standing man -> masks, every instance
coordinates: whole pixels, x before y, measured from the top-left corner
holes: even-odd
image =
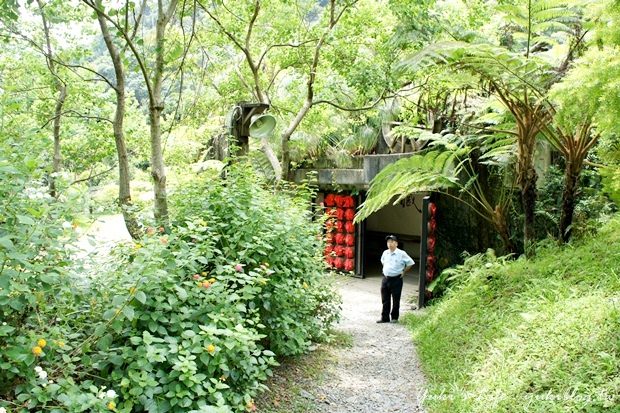
[[[415,263],[413,259],[404,251],[397,248],[398,244],[397,236],[389,235],[386,238],[388,249],[384,251],[381,257],[381,262],[383,266],[383,277],[381,287],[382,308],[381,319],[377,320],[377,323],[385,323],[390,322],[390,314],[392,323],[397,323],[399,316],[400,299],[403,285],[403,278],[405,274]],[[392,308],[390,313],[390,305]],[[392,307],[390,302],[392,300]]]

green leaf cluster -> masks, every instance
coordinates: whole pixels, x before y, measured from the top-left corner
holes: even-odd
[[[1,199],[13,200],[3,205],[2,215],[11,226],[11,235],[0,233],[3,268],[0,274],[3,324],[0,328],[0,360],[1,406],[20,412],[43,410],[52,412],[105,411],[133,412],[242,411],[254,409],[253,396],[262,390],[277,357],[304,353],[313,342],[327,339],[329,328],[339,317],[339,301],[325,274],[320,223],[312,223],[307,204],[312,193],[310,189],[283,188],[276,194],[243,162],[228,168],[226,179],[206,174],[179,187],[172,198],[175,212],[171,229],[145,227],[145,236],[138,241],[120,245],[113,251],[109,265],[98,264],[98,274],[89,278],[84,274],[61,277],[63,266],[69,267],[70,261],[58,261],[67,241],[60,236],[72,228],[45,227],[54,234],[53,241],[39,236],[32,213],[35,204],[29,202],[26,212],[12,210],[23,188],[16,188]],[[3,164],[0,172],[13,177],[5,182],[18,182],[18,171]],[[41,367],[48,375],[41,379],[34,367]],[[44,244],[46,254],[39,258]]]

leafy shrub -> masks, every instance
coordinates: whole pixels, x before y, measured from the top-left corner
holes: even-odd
[[[489,270],[494,268],[503,266],[511,257],[511,255],[496,257],[494,250],[488,249],[484,254],[482,253],[471,255],[467,253],[462,254],[464,260],[463,264],[448,268],[442,270],[438,277],[433,280],[427,287],[433,294],[433,299],[437,299],[449,290],[455,290],[466,283],[469,278],[477,269],[482,268]]]
[[[262,383],[270,374],[276,355],[300,354],[312,341],[324,339],[330,326],[337,318],[338,302],[324,275],[319,224],[310,223],[308,193],[286,188],[275,194],[262,187],[262,182],[250,171],[238,165],[231,168],[226,180],[201,178],[180,187],[173,204],[177,209],[171,229],[148,227],[144,238],[137,243],[119,245],[113,252],[113,270],[102,267],[100,275],[90,279],[67,274],[51,281],[52,287],[44,289],[50,265],[68,269],[71,264],[69,255],[60,255],[65,261],[43,260],[40,277],[23,289],[35,293],[23,295],[33,303],[17,308],[15,296],[5,298],[13,310],[2,308],[4,318],[12,322],[3,326],[1,337],[0,406],[12,411],[87,412],[182,412],[225,413],[255,409],[252,397],[264,387]],[[46,240],[46,251],[64,251],[59,241]]]
[[[332,290],[325,285],[320,223],[312,223],[309,208],[312,192],[283,188],[275,194],[267,189],[262,189],[264,182],[249,169],[240,164],[231,169],[226,180],[212,180],[204,176],[197,181],[180,188],[175,218],[177,224],[191,228],[195,222],[208,222],[208,234],[214,243],[213,263],[205,268],[223,267],[232,262],[244,264],[246,271],[268,264],[273,272],[254,305],[259,308],[261,320],[264,325],[265,343],[279,355],[301,354],[311,342],[324,339],[329,326],[336,321],[338,306]]]
[[[196,272],[200,261],[209,261],[213,255],[212,243],[205,234],[206,226],[199,224],[190,229],[182,228],[174,235],[163,235],[157,232],[125,252],[115,278],[104,280],[103,285],[110,293],[113,305],[103,313],[104,323],[97,326],[94,333],[97,338],[91,355],[92,367],[111,383],[116,383],[123,400],[117,407],[119,411],[183,411],[209,406],[233,406],[239,409],[251,404],[251,395],[261,388],[260,382],[265,380],[275,362],[273,353],[260,346],[259,340],[264,336],[257,331],[259,320],[257,311],[247,304],[260,293],[259,283],[266,279],[267,269],[243,273],[236,271],[234,264],[215,268],[213,272]]]
[[[73,191],[64,191],[62,196],[68,199],[64,206],[50,197],[41,183],[34,158],[16,164],[0,157],[0,321],[0,369],[4,372],[0,385],[0,395],[23,372],[18,365],[23,362],[34,363],[35,356],[30,350],[36,346],[36,336],[23,327],[31,322],[37,323],[37,316],[62,298],[63,288],[68,284],[66,269],[70,263],[70,257],[64,243],[71,240],[72,227],[69,206],[72,197],[80,195]]]

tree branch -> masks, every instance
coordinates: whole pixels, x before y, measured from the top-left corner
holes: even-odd
[[[116,168],[116,164],[110,168],[94,175],[92,175],[93,171],[91,168],[91,170],[88,177],[80,179],[75,180],[69,185],[73,185],[75,184],[93,179],[102,175],[104,175],[110,172]]]
[[[149,98],[150,107],[153,107],[156,103],[153,99],[153,91],[151,85],[149,76],[145,65],[143,60],[137,50],[133,42],[127,33],[123,31],[119,24],[115,21],[95,4],[93,0],[81,0],[88,6],[98,13],[101,13],[103,17],[107,20],[118,30],[121,35],[125,40],[127,45],[131,50],[135,57],[145,81],[145,85],[147,89]]]
[[[68,110],[62,112],[55,116],[47,120],[39,129],[45,128],[49,123],[62,116],[65,115],[68,117],[80,118],[89,119],[100,121],[104,121],[113,124],[113,121],[107,118],[97,116],[89,115],[82,114],[74,110]],[[76,115],[74,116],[66,115],[68,114],[72,114],[72,113]]]
[[[303,46],[308,43],[312,43],[317,41],[319,39],[312,39],[297,43],[290,43],[278,44],[270,45],[261,55],[257,64],[258,68],[259,67],[261,66],[264,59],[269,51],[274,48],[279,47],[287,47],[298,48]]]
[[[354,108],[345,107],[335,103],[328,100],[320,100],[311,102],[313,106],[320,104],[327,104],[337,108],[341,110],[351,112],[364,111],[372,109],[380,102],[385,99],[396,96],[394,95],[386,96],[383,94],[373,102],[373,103],[369,105],[364,107]]]
[[[130,38],[132,42],[133,40],[137,34],[140,23],[144,13],[144,10],[146,6],[146,0],[143,0],[140,6],[138,15],[137,18],[134,11],[133,18],[134,22],[133,27],[133,31],[130,35],[129,38]],[[126,42],[126,44],[121,50],[120,54],[123,56],[128,46]]]
[[[69,64],[57,59],[54,59],[55,62],[63,66],[71,69],[73,68],[77,68],[82,69],[94,74],[98,77],[99,77],[101,81],[103,81],[108,84],[111,88],[115,90],[116,88],[114,84],[104,75],[100,73],[95,70],[82,65],[76,64]]]
[[[216,16],[211,13],[202,3],[200,0],[196,0],[198,5],[203,9],[215,23],[219,26],[221,31],[242,51],[245,53],[246,51],[245,49],[238,39],[227,30]]]
[[[188,41],[185,40],[186,38],[185,30],[183,26],[183,13],[185,9],[186,1],[184,0],[183,3],[180,15],[181,24],[180,25],[183,36],[183,44],[187,45],[184,50],[181,62],[177,71],[180,75],[178,98],[175,107],[174,114],[167,131],[166,142],[170,135],[173,127],[175,124],[181,104],[183,92],[184,80],[184,71],[185,63],[189,49],[190,49],[192,42],[195,37],[196,8],[193,8],[192,24],[191,29],[191,33]],[[165,142],[164,149],[166,146]]]
[[[256,22],[259,13],[260,7],[260,0],[255,0],[254,9],[254,10],[249,22],[245,40],[245,48],[246,50],[250,50],[250,44],[251,36],[255,22]]]

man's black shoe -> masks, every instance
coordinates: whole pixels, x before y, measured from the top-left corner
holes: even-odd
[[[376,323],[389,323],[389,320],[385,320],[382,319],[378,320],[377,319]]]

